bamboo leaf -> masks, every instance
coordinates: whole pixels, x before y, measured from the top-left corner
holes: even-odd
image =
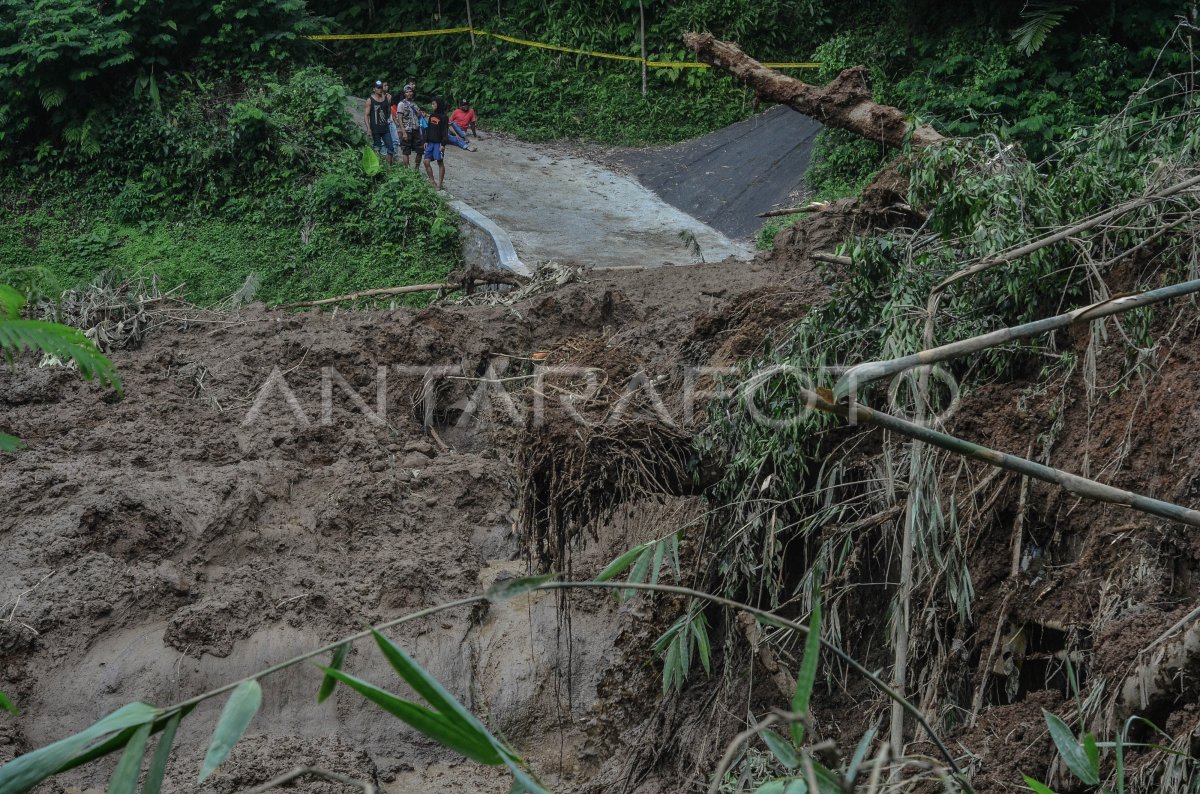
[[[222,712],[215,729],[199,774],[198,782],[203,782],[227,758],[233,747],[242,736],[261,705],[262,699],[261,687],[256,680],[250,680],[242,683],[232,692]]]
[[[807,794],[808,789],[807,784],[803,779],[797,778],[782,778],[769,781],[755,790],[756,794]]]
[[[667,647],[667,653],[664,662],[664,667],[662,677],[662,689],[664,696],[670,690],[672,683],[675,678],[677,669],[679,665],[679,645],[678,641],[679,632],[676,635]],[[680,686],[682,683],[682,679],[680,679]]]
[[[657,584],[666,549],[666,541],[661,541],[654,544],[653,558],[650,567],[650,584]]]
[[[651,558],[652,558],[652,548],[646,547],[639,556],[630,573],[627,581],[631,583],[641,583],[645,581]],[[636,594],[636,590],[629,589],[622,591],[623,598],[627,599],[631,598]]]
[[[111,733],[119,732],[153,720],[158,713],[157,709],[141,702],[127,705],[108,715],[85,730],[47,746],[18,757],[0,768],[0,792],[7,794],[19,794],[30,790],[41,781],[63,769],[75,758],[88,750],[92,744]]]
[[[19,716],[20,712],[17,708],[5,693],[0,692],[0,708],[1,708],[15,716]],[[2,443],[3,438],[0,438],[0,443]],[[0,446],[0,450],[4,447]]]
[[[6,433],[0,432],[0,452],[15,452],[27,446],[19,439]]]
[[[71,769],[81,766],[125,746],[135,731],[137,727],[130,727],[93,746],[83,753],[73,758],[57,770],[54,774],[60,774]],[[154,721],[151,731],[152,736],[163,729],[169,721],[169,717]],[[186,717],[194,708],[194,704],[182,710],[182,716]]]
[[[639,544],[624,553],[614,560],[599,574],[595,577],[595,581],[603,582],[611,580],[625,571],[643,551],[648,544]]]
[[[143,785],[143,794],[159,794],[176,732],[179,724],[184,715],[184,712],[177,712],[168,719],[160,737]]]
[[[760,731],[760,735],[770,751],[785,768],[793,770],[799,767],[801,762],[799,757],[792,745],[771,730],[764,729]]]
[[[1026,775],[1022,775],[1027,786],[1036,794],[1055,794],[1055,792],[1047,786],[1040,782]]]
[[[370,683],[339,670],[324,668],[326,674],[347,685],[386,711],[440,744],[478,763],[493,766],[503,763],[500,755],[486,738],[475,732],[466,734],[460,726],[451,722],[446,716],[399,697]]]
[[[332,669],[341,670],[350,649],[350,642],[340,644],[334,651],[330,666]],[[324,702],[333,692],[336,686],[337,679],[327,675],[323,679],[318,692],[317,701],[319,704]]]
[[[542,584],[559,578],[557,572],[548,574],[511,579],[495,583],[484,593],[490,603],[498,603],[532,591]]]
[[[1099,751],[1094,736],[1090,733],[1083,735],[1083,746],[1089,763],[1089,767],[1095,774],[1098,779],[1100,766],[1099,761]]]
[[[1070,728],[1058,717],[1043,708],[1043,715],[1048,727],[1052,739],[1059,752],[1070,771],[1082,782],[1088,785],[1097,785],[1099,781],[1098,770],[1093,769],[1086,752],[1079,744]]]
[[[859,741],[848,765],[845,775],[847,785],[851,787],[857,777],[858,771],[872,743],[877,732],[877,726],[872,725]]]
[[[671,552],[671,560],[673,571],[677,581],[682,577],[679,551],[679,541],[682,530],[680,530],[670,536]]]
[[[480,720],[460,703],[442,684],[408,656],[401,648],[379,632],[373,630],[373,634],[384,655],[405,681],[440,713],[436,715],[455,731],[468,731],[468,735],[488,743],[517,781],[533,794],[549,794],[523,767],[523,760],[492,734]],[[345,674],[338,673],[339,680],[346,680]]]
[[[821,608],[819,587],[814,584],[813,609],[810,618],[803,656],[797,677],[796,688],[792,702],[792,712],[798,714],[807,714],[815,681],[820,655]],[[790,727],[793,743],[798,748],[803,742],[806,727],[800,722],[793,722]]]
[[[147,722],[136,729],[126,746],[124,751],[114,771],[107,790],[107,794],[136,794],[136,790],[147,739],[150,734],[152,723]]]

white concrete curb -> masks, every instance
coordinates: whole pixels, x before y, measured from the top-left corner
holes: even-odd
[[[454,199],[448,201],[451,207],[470,223],[488,234],[495,246],[498,261],[501,266],[512,272],[522,276],[528,277],[532,276],[530,269],[518,256],[509,235],[489,218],[460,200]]]

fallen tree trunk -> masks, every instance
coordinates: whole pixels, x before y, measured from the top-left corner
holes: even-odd
[[[712,34],[686,33],[683,38],[685,45],[694,52],[699,60],[728,72],[753,90],[759,100],[784,104],[833,128],[846,129],[870,140],[877,141],[894,148],[901,148],[909,139],[914,146],[926,146],[946,139],[929,125],[912,125],[901,109],[876,103],[871,97],[866,67],[860,66],[844,70],[825,87],[813,86],[769,68],[747,55],[735,44],[716,39]]]

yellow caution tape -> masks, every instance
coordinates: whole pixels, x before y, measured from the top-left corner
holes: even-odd
[[[467,33],[494,38],[519,45],[591,57],[622,61],[643,63],[649,68],[710,68],[709,64],[697,62],[656,61],[634,56],[597,52],[532,41],[467,27],[430,30],[366,34],[328,34],[307,36],[306,39],[323,41],[342,40],[371,40]],[[813,62],[783,62],[779,63],[762,63],[764,67],[776,69],[804,69],[819,68],[822,64]]]
[[[315,35],[304,37],[311,40],[346,40],[369,39],[382,39],[429,36],[461,33],[473,31],[468,27],[432,30],[365,34],[331,34]]]

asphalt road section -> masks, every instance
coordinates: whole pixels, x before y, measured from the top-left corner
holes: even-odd
[[[489,218],[509,235],[520,258],[528,265],[545,260],[597,267],[657,267],[721,261],[731,257],[746,260],[754,256],[751,247],[743,241],[735,241],[667,203],[636,180],[584,157],[486,132],[473,153],[451,146],[446,149],[446,190]]]
[[[785,106],[777,107],[707,135],[664,148],[635,150],[616,155],[616,159],[634,173],[639,181],[670,204],[732,238],[751,237],[763,224],[757,213],[790,206],[805,193],[804,174],[808,166],[815,137],[823,127],[818,122]]]

